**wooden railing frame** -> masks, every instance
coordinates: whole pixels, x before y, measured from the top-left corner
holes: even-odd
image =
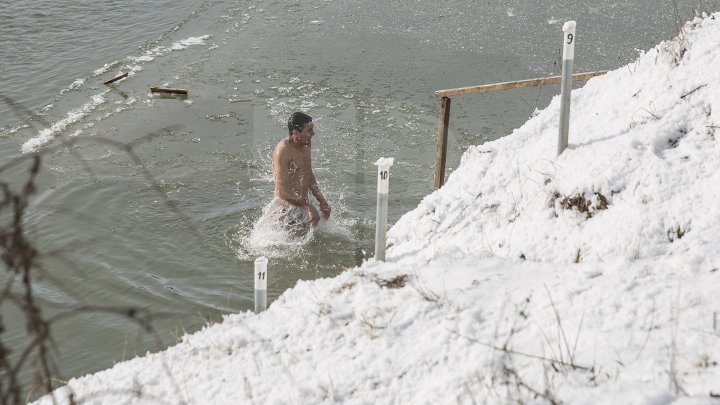
[[[435,173],[434,188],[436,190],[440,188],[444,183],[447,152],[447,139],[449,127],[450,115],[451,96],[489,92],[500,90],[504,90],[540,86],[550,84],[557,84],[561,82],[562,76],[552,76],[548,77],[524,80],[481,85],[441,90],[436,91],[435,95],[441,97],[441,102],[439,118],[439,125],[437,141]],[[599,71],[579,73],[572,75],[572,80],[585,81],[593,77],[605,74],[607,70]]]

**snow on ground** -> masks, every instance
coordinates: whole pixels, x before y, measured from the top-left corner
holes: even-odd
[[[76,399],[95,404],[176,403],[206,404],[267,403],[477,403],[708,404],[720,402],[720,302],[716,296],[720,282],[720,140],[720,13],[687,24],[683,35],[642,54],[636,62],[591,80],[573,93],[569,149],[556,158],[559,98],[511,135],[467,150],[460,165],[442,189],[429,195],[390,229],[387,263],[370,261],[333,279],[298,282],[260,315],[244,313],[227,316],[223,322],[186,336],[175,347],[118,364],[111,369],[73,380],[53,395],[62,401],[71,389]]]

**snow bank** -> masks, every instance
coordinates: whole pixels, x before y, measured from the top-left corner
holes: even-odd
[[[556,159],[559,98],[555,98],[550,106],[508,137],[468,149],[444,188],[424,199],[419,208],[403,217],[389,233],[396,253],[413,250],[418,241],[442,248],[482,251],[486,255],[546,262],[570,263],[577,260],[603,262],[682,254],[717,263],[718,251],[713,245],[718,233],[720,211],[712,208],[720,195],[716,134],[720,120],[720,69],[719,36],[715,20],[695,21],[689,26],[685,38],[663,43],[640,57],[637,62],[589,81],[584,87],[573,92],[569,149]],[[588,214],[562,208],[563,200],[579,194],[591,204]]]

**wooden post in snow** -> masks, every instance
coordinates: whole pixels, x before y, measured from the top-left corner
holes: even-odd
[[[435,172],[434,189],[437,190],[444,184],[446,159],[447,155],[447,141],[449,125],[451,100],[449,97],[442,97],[441,102],[441,107],[437,140]]]
[[[267,308],[267,289],[268,269],[267,271],[268,260],[264,255],[255,260],[254,270],[255,268],[254,281],[254,288],[255,292],[254,309],[256,314],[265,311]]]
[[[576,21],[567,21],[563,27],[563,63],[562,70],[561,93],[560,119],[558,137],[557,157],[561,155],[568,145],[569,133],[569,123],[572,83],[572,73],[573,69],[576,25]]]

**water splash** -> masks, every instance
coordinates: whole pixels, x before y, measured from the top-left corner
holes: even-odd
[[[233,236],[237,244],[237,258],[243,261],[250,261],[259,256],[288,259],[297,258],[307,253],[309,245],[318,243],[323,244],[329,240],[334,240],[341,244],[355,239],[351,227],[356,221],[355,219],[349,220],[334,216],[329,219],[321,219],[316,228],[310,228],[304,223],[293,226],[281,223],[269,208],[271,203],[263,209],[262,215],[254,223],[247,217],[236,229]]]

